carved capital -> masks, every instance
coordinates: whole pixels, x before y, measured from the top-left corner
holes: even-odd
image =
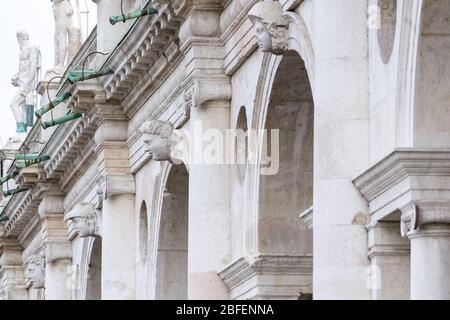
[[[170,152],[172,135],[173,129],[173,125],[169,122],[157,120],[148,120],[141,126],[140,130],[143,135],[144,145],[145,151],[150,153],[153,160],[158,161],[170,161]]]
[[[435,225],[450,224],[450,202],[441,202],[438,201],[434,202],[422,202],[410,203],[400,209],[402,211],[401,220],[401,232],[402,236],[410,235],[411,232],[418,231],[427,225]]]
[[[135,194],[136,190],[135,181],[134,177],[131,175],[125,174],[127,175],[106,175],[104,182],[103,191],[104,199],[106,200],[112,197],[117,195],[128,194]]]
[[[283,54],[288,48],[288,32],[289,24],[287,20],[283,15],[283,9],[281,3],[276,0],[264,0],[255,4],[248,15],[255,28],[258,45],[261,51],[268,52],[278,55]]]
[[[215,101],[227,101],[231,100],[232,94],[232,89],[229,77],[222,77],[220,78],[194,79],[194,85],[192,95],[192,105],[195,107],[205,107],[207,103]]]

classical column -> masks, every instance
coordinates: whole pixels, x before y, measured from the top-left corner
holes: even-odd
[[[64,221],[64,208],[63,203],[64,197],[62,193],[46,194],[39,206],[39,213],[43,221],[42,228],[42,232],[45,251],[45,257],[46,261],[45,268],[45,300],[71,300],[72,290],[70,283],[72,259],[72,247],[68,237],[67,227]]]
[[[204,5],[199,2],[180,28],[180,40],[184,53],[189,86],[186,96],[191,98],[190,132],[191,138],[189,169],[189,226],[188,267],[188,299],[229,299],[229,293],[223,281],[219,277],[217,273],[227,265],[230,253],[230,209],[229,186],[229,167],[225,159],[225,130],[230,126],[229,121],[231,93],[231,81],[223,72],[224,49],[220,40],[220,13],[222,9],[217,1]]]
[[[206,142],[210,139],[220,139],[225,137],[225,131],[229,126],[229,96],[220,96],[205,102],[201,101],[203,95],[208,95],[208,90],[224,89],[223,93],[231,94],[229,80],[214,81],[205,79],[196,83],[196,89],[200,97],[199,101],[194,99],[194,108],[191,112],[191,163],[189,167],[189,224],[188,299],[227,299],[229,295],[228,291],[217,273],[225,266],[229,253],[229,223],[230,218],[229,187],[229,169],[225,161],[225,155],[209,158],[211,154],[205,149]],[[220,148],[225,147],[224,141],[214,140],[214,144]]]
[[[315,58],[314,101],[315,105],[314,124],[314,251],[313,283],[314,299],[370,299],[370,291],[367,284],[369,266],[367,242],[367,232],[359,217],[367,216],[368,210],[367,203],[352,183],[352,179],[367,168],[369,164],[369,127],[368,116],[369,97],[368,79],[367,0],[347,0],[345,1],[314,1],[314,34]]]
[[[402,234],[410,239],[411,243],[411,299],[416,300],[450,300],[450,202],[428,201],[422,202],[411,203],[402,208],[401,225]]]
[[[127,131],[127,122],[116,120],[104,120],[95,133],[96,148],[99,170],[104,178],[103,185],[102,232],[102,299],[135,299],[135,269],[134,228],[135,184],[134,177],[129,170],[129,155],[126,143]]]
[[[28,293],[24,281],[25,277],[22,265],[23,265],[22,255],[23,249],[18,242],[10,239],[0,239],[0,300],[28,300]]]
[[[409,276],[410,278],[410,247],[408,239],[402,238],[399,229],[399,223],[395,221],[377,222],[376,226],[371,226],[368,231],[369,251],[369,256],[371,263],[370,272],[370,288],[372,292],[372,300],[386,300],[409,299],[410,293]]]

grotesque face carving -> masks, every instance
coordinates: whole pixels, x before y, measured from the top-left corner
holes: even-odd
[[[80,203],[65,216],[65,221],[71,220],[74,229],[82,238],[87,237],[94,237],[97,231],[97,212],[94,205],[91,203]]]
[[[94,218],[82,217],[76,217],[72,219],[71,218],[73,226],[75,230],[82,238],[87,237],[94,236],[95,232],[95,223],[93,223]]]
[[[45,287],[45,258],[41,256],[37,255],[35,255],[30,257],[26,271],[26,276],[27,278],[35,289],[41,289]]]
[[[152,155],[152,159],[156,161],[167,161],[171,160],[171,142],[173,129],[173,125],[168,122],[157,120],[151,120],[145,122],[140,129],[142,133],[145,146],[145,151],[148,152]]]
[[[271,35],[269,33],[264,24],[261,20],[255,20],[254,24],[256,31],[256,36],[258,44],[260,50],[264,52],[270,52],[273,50],[272,41]]]
[[[283,10],[279,1],[273,0],[264,0],[259,2],[253,7],[249,13],[249,17],[255,27],[256,33],[256,37],[260,50],[264,52],[270,52],[276,54],[282,54],[288,47],[287,39],[288,37],[288,22],[283,16]]]
[[[152,159],[156,161],[162,161],[170,159],[170,145],[168,145],[166,141],[159,136],[157,135],[149,134],[144,135],[145,151],[150,153],[152,155]]]

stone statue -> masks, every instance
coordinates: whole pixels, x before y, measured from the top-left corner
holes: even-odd
[[[264,0],[255,4],[255,6],[250,10],[249,17],[256,29],[256,36],[260,50],[264,52],[270,52],[278,55],[283,53],[288,48],[288,21],[283,16],[283,10],[279,0]]]
[[[46,263],[44,255],[33,255],[28,258],[27,263],[28,266],[26,270],[26,277],[32,284],[33,288],[38,289],[43,289],[45,286],[45,271]]]
[[[33,91],[36,85],[36,78],[39,65],[39,56],[40,54],[38,48],[30,44],[29,39],[29,34],[25,31],[18,31],[16,35],[20,47],[19,60],[19,72],[12,77],[11,82],[18,90],[11,103],[11,108],[15,118],[17,126],[16,131],[19,133],[27,133],[26,107],[27,104],[33,104]]]
[[[51,0],[53,3],[53,10],[55,22],[55,34],[54,39],[55,49],[54,53],[55,57],[55,65],[53,69],[48,72],[59,75],[64,73],[67,66],[73,59],[81,46],[81,30],[73,26],[73,15],[74,11],[70,0]]]
[[[68,213],[66,215],[64,219],[66,221],[71,220],[75,230],[82,238],[89,237],[94,237],[98,232],[98,210],[96,210],[95,205],[91,203],[81,203],[76,206]]]
[[[153,160],[158,161],[170,161],[171,157],[171,142],[173,129],[173,125],[168,122],[157,120],[148,120],[141,126],[140,130],[143,134],[144,137],[145,151],[151,153]]]

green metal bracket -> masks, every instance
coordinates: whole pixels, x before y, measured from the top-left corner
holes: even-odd
[[[82,71],[78,70],[73,71],[69,72],[69,74],[68,79],[71,84],[75,84],[75,83],[95,78],[115,73],[113,72],[115,71],[110,68],[105,68],[107,69],[96,71],[90,71],[88,70],[83,73]]]
[[[58,97],[43,107],[37,110],[36,109],[35,115],[39,118],[40,118],[46,113],[57,106],[58,105],[66,100],[71,97],[71,93],[66,93],[59,97]]]
[[[70,121],[74,120],[83,116],[82,115],[81,113],[71,113],[67,115],[50,121],[46,121],[41,123],[41,124],[44,130],[50,127],[54,126]]]
[[[15,167],[20,170],[21,169],[46,161],[50,160],[50,156],[41,156],[33,159],[22,162],[15,163]]]
[[[112,25],[114,25],[119,22],[124,22],[128,20],[135,19],[145,16],[159,13],[156,9],[150,7],[150,8],[143,9],[138,11],[128,13],[121,15],[116,16],[112,16],[108,19]]]
[[[1,178],[0,179],[0,185],[3,185],[4,183],[18,175],[18,171],[14,171],[16,170],[13,171],[5,176]]]
[[[33,160],[37,158],[38,156],[38,154],[15,154],[15,159],[18,160]]]
[[[3,193],[4,197],[7,197],[15,195],[22,192],[25,192],[31,189],[27,188],[20,188],[19,186],[19,188],[12,190],[4,191]]]

